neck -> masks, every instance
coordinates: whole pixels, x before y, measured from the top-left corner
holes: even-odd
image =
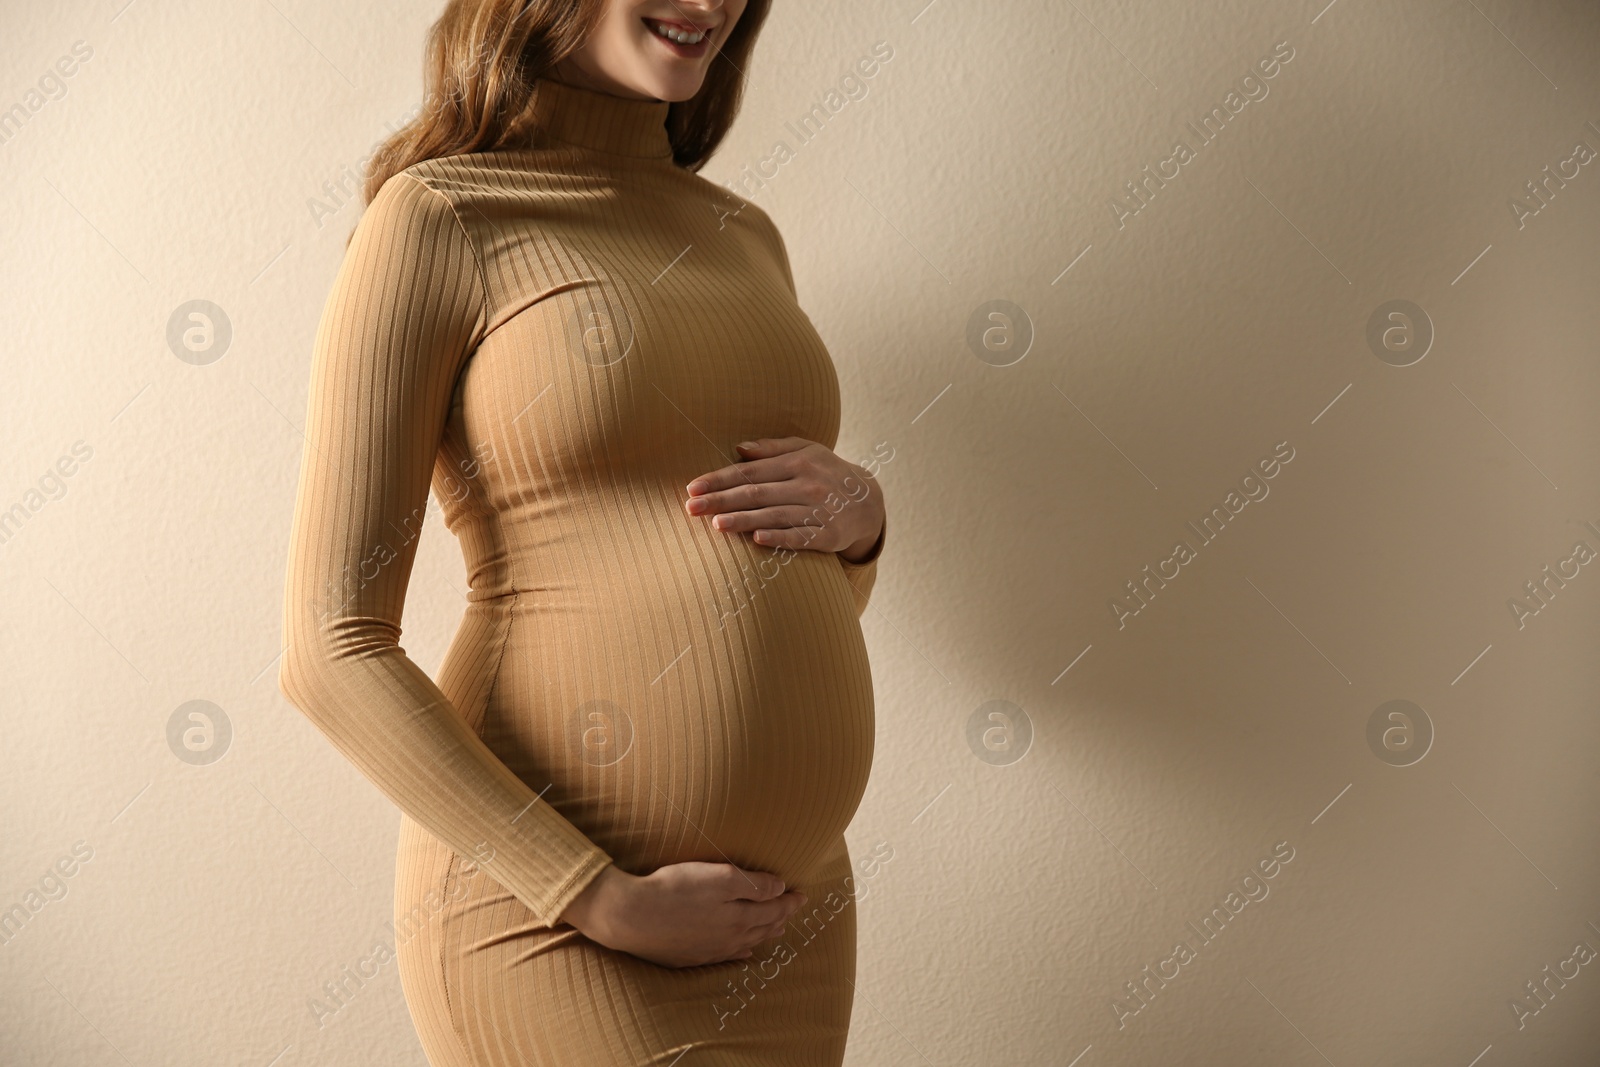
[[[565,71],[559,69],[537,79],[529,106],[537,143],[553,141],[617,155],[648,159],[671,159],[673,149],[665,125],[671,103],[651,98],[630,98],[562,80]]]

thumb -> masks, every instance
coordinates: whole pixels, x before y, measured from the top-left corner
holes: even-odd
[[[742,457],[748,459],[774,456],[802,449],[813,443],[802,437],[791,436],[779,438],[760,438],[740,442],[736,447]]]
[[[741,869],[740,873],[747,879],[747,899],[762,901],[772,900],[783,895],[787,888],[783,880],[769,872],[757,871],[749,871]]]

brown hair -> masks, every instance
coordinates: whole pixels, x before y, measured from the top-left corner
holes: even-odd
[[[531,134],[528,105],[536,80],[583,46],[599,17],[605,0],[452,0],[428,33],[425,68],[425,96],[418,115],[380,146],[369,163],[363,192],[368,204],[389,178],[421,160],[484,151],[525,143]],[[743,88],[743,71],[771,0],[752,0],[715,55],[697,95],[670,105],[666,123],[675,164],[695,172],[712,156],[737,115]]]

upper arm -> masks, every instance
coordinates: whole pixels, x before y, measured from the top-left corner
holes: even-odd
[[[428,490],[455,382],[484,330],[486,295],[476,251],[448,199],[415,177],[400,172],[382,186],[358,224],[325,305],[315,338],[300,485],[291,551],[290,608],[291,644],[312,636],[301,624],[315,619],[317,632],[328,639],[330,626],[349,618],[385,623],[397,637],[404,590],[426,508]]]

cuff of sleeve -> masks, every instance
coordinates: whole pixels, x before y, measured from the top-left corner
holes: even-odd
[[[596,849],[556,890],[538,914],[546,928],[553,928],[561,924],[561,917],[570,905],[613,861],[605,852]]]

